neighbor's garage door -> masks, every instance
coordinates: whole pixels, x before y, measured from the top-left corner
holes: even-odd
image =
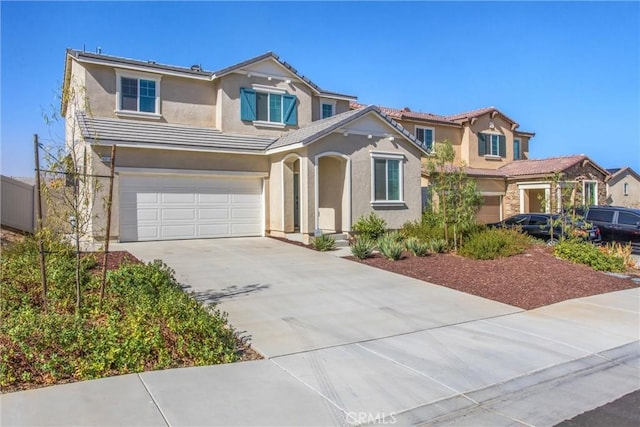
[[[223,237],[258,236],[262,234],[262,180],[254,178],[196,177],[145,175],[120,175],[120,241],[166,240]]]
[[[477,221],[481,223],[489,223],[496,222],[500,221],[500,196],[483,196],[482,205],[478,212],[476,216]]]

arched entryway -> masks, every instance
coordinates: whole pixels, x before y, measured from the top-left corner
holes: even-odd
[[[315,230],[324,233],[338,233],[350,231],[351,225],[351,192],[350,159],[344,154],[333,152],[327,152],[315,157],[315,189],[316,201]]]

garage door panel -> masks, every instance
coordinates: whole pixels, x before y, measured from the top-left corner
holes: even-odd
[[[211,192],[209,193],[202,193],[198,194],[198,203],[204,204],[209,203],[215,204],[220,203],[230,203],[230,195],[226,193],[217,193]]]
[[[209,237],[260,236],[263,231],[262,179],[164,176],[146,177],[125,175],[120,177],[120,241],[185,239]]]
[[[230,219],[230,213],[228,208],[211,209],[203,208],[198,209],[199,219],[202,220],[225,220],[225,221]]]
[[[193,222],[196,218],[196,208],[162,208],[162,221],[184,221]]]
[[[137,212],[137,220],[141,222],[147,221],[151,221],[155,222],[159,220],[159,213],[158,209],[151,209],[139,208]],[[135,217],[131,217],[131,222],[135,224]]]
[[[199,225],[198,232],[201,237],[232,237],[230,226],[228,223],[223,223],[219,224],[209,224]]]
[[[198,237],[195,231],[196,230],[196,226],[192,224],[177,225],[167,224],[163,224],[161,228],[161,239],[165,239],[169,240],[174,239],[185,239],[194,238]]]

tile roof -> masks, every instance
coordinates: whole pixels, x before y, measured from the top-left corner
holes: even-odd
[[[182,73],[200,77],[211,77],[211,72],[202,70],[199,65],[197,67],[185,67],[162,64],[157,63],[154,61],[146,61],[127,58],[89,52],[71,49],[67,49],[67,54],[79,59],[87,59],[105,63],[106,64],[114,64],[130,65],[154,69],[161,71],[168,71]]]
[[[151,145],[156,148],[181,149],[193,149],[211,151],[221,151],[261,153],[274,142],[275,138],[228,134],[213,128],[203,128],[162,123],[106,118],[92,118],[83,113],[78,113],[77,118],[84,138],[93,142],[104,143],[138,145],[142,147],[147,147]]]
[[[289,146],[296,144],[308,144],[318,139],[371,112],[375,112],[400,133],[403,135],[419,148],[424,151],[419,142],[416,138],[388,115],[375,106],[368,106],[363,108],[351,110],[325,119],[312,122],[304,126],[297,130],[289,132],[281,137],[269,147],[269,150]]]
[[[161,72],[175,72],[198,77],[212,79],[226,75],[247,66],[269,58],[273,59],[299,78],[320,95],[343,97],[356,100],[356,96],[350,95],[324,90],[305,76],[299,73],[295,68],[271,51],[230,66],[214,71],[204,71],[199,64],[189,67],[176,66],[156,63],[155,61],[146,61],[114,56],[71,49],[67,49],[67,54],[79,59],[87,59],[96,62],[100,62],[106,64],[113,64],[128,65],[157,70]]]
[[[626,167],[619,168],[605,169],[612,175],[612,179],[616,179],[620,177],[625,175],[625,173],[629,174],[633,176],[637,179],[640,180],[640,174],[639,174],[634,170],[630,167],[624,166]]]
[[[526,175],[536,175],[549,174],[563,171],[585,160],[590,160],[585,154],[578,155],[562,156],[542,159],[534,159],[514,161],[508,164],[503,166],[498,169],[508,177],[512,177]]]
[[[451,125],[458,125],[444,116],[430,113],[414,112],[407,108],[399,109],[382,106],[378,106],[379,110],[390,116],[391,118],[399,120],[405,119],[426,120]],[[355,102],[350,102],[350,108],[355,109],[365,108],[365,105]]]
[[[319,95],[338,96],[353,99],[357,99],[357,97],[352,95],[343,94],[336,92],[328,91],[324,90],[305,76],[299,73],[296,69],[273,52],[270,51],[258,56],[224,68],[214,72],[211,74],[216,77],[220,77],[250,65],[261,61],[265,59],[272,58],[316,91]]]

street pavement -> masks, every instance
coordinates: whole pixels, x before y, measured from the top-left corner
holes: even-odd
[[[354,425],[365,424],[424,425],[554,425],[640,389],[640,290],[634,289],[567,301],[528,311],[266,238],[247,238],[122,244],[114,245],[146,261],[161,259],[176,270],[176,276],[200,301],[213,302],[229,314],[229,320],[266,358],[258,361],[142,373],[2,395],[0,399],[0,425]]]

